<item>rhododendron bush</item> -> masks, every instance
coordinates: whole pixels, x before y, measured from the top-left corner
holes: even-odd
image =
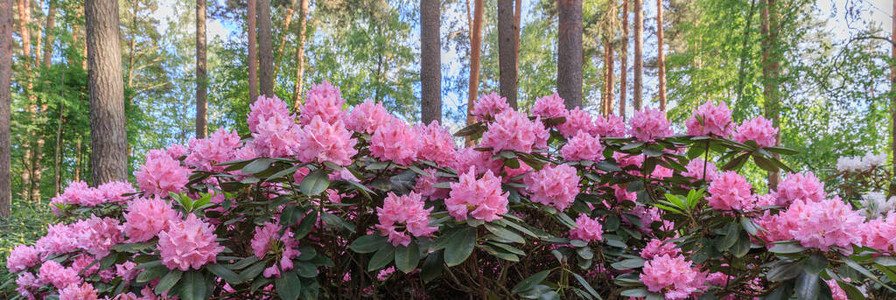
[[[592,117],[581,109],[566,110],[557,94],[539,99],[530,114],[511,109],[500,95],[485,95],[473,109],[478,122],[453,134],[438,124],[409,124],[370,101],[347,110],[337,88],[325,83],[312,87],[297,114],[279,99],[262,97],[250,106],[248,135],[221,129],[206,138],[150,152],[136,173],[137,186],[119,182],[92,187],[76,181],[52,201],[58,220],[37,243],[15,247],[7,261],[8,271],[16,273],[15,287],[22,297],[71,299],[242,298],[449,298],[474,297],[683,299],[690,298],[857,298],[890,290],[896,266],[896,213],[862,214],[862,207],[825,193],[823,183],[811,173],[794,173],[776,157],[794,152],[773,146],[777,129],[760,116],[736,125],[726,105],[708,102],[696,110],[680,136],[660,110],[637,111],[627,125],[620,116]],[[778,189],[766,194],[756,190],[738,170],[748,163],[769,171],[788,170]],[[468,137],[474,146],[457,147],[455,137]]]

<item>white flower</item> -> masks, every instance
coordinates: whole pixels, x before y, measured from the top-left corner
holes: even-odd
[[[863,157],[856,156],[852,157],[840,157],[837,162],[836,167],[839,172],[860,172],[872,169],[874,167],[884,166],[887,161],[887,154],[878,154],[868,153]]]
[[[875,218],[881,215],[885,215],[896,207],[896,197],[891,197],[887,199],[885,194],[880,192],[870,192],[862,196],[862,200],[860,202],[863,207],[863,213],[869,218]]]

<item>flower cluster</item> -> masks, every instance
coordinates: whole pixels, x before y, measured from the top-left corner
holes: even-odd
[[[492,120],[500,113],[511,110],[511,109],[505,98],[500,96],[496,93],[491,93],[480,97],[475,104],[471,113],[472,115],[476,116],[477,121],[483,122],[482,121]]]
[[[581,179],[577,174],[577,170],[571,166],[565,165],[545,166],[542,170],[528,174],[524,179],[527,191],[531,193],[531,201],[550,206],[562,211],[569,207],[579,193],[579,182]]]
[[[642,111],[636,111],[630,123],[629,133],[638,140],[644,142],[649,142],[659,138],[670,136],[674,133],[673,132],[667,119],[664,112],[648,108]]]
[[[772,122],[761,116],[757,116],[756,118],[750,120],[744,121],[741,125],[737,127],[736,131],[733,136],[733,139],[738,142],[743,143],[747,141],[755,141],[759,147],[770,147],[776,145],[776,137],[778,133],[778,129],[773,126]]]
[[[887,153],[876,154],[878,155],[869,152],[864,157],[856,156],[842,157],[838,158],[836,165],[837,170],[841,172],[860,172],[872,169],[873,168],[883,166],[887,163]]]
[[[161,197],[168,197],[169,193],[178,193],[183,190],[189,179],[189,170],[181,166],[179,162],[167,156],[160,157],[148,157],[142,168],[134,173],[136,179],[139,187],[144,193]]]
[[[421,141],[417,129],[399,120],[395,120],[376,129],[371,139],[370,151],[373,156],[385,161],[391,161],[400,165],[407,165],[413,162],[416,158],[421,146]]]
[[[170,224],[168,229],[161,231],[158,235],[159,239],[158,244],[163,264],[170,269],[177,269],[182,271],[186,271],[190,269],[198,269],[208,263],[213,263],[218,253],[222,252],[224,249],[216,240],[217,236],[213,232],[212,226],[200,220],[193,214],[189,214],[186,220],[179,220]]]
[[[412,192],[409,194],[400,196],[390,193],[384,200],[383,207],[377,209],[377,215],[380,223],[376,225],[382,235],[388,237],[388,241],[395,246],[400,244],[406,246],[410,243],[411,238],[408,234],[417,237],[429,236],[439,228],[429,225],[429,215],[433,208],[425,209],[424,204],[419,194]],[[398,231],[401,224],[405,228],[406,232]]]
[[[565,106],[564,100],[556,92],[552,95],[538,98],[534,104],[531,111],[533,115],[548,119],[553,118],[563,117],[567,116],[568,112]]]
[[[602,225],[598,219],[590,218],[584,214],[580,214],[576,220],[576,228],[570,230],[570,238],[582,240],[587,242],[602,241]]]
[[[604,147],[600,142],[599,136],[593,136],[584,131],[579,131],[568,140],[567,144],[562,147],[560,152],[564,159],[568,161],[574,161],[585,160],[598,161],[602,159]]]
[[[255,233],[251,242],[251,247],[255,256],[261,259],[265,258],[269,253],[279,257],[276,263],[271,266],[266,268],[263,272],[263,277],[280,277],[282,271],[288,271],[294,268],[293,259],[299,256],[302,253],[297,249],[298,241],[293,238],[293,234],[290,229],[284,229],[278,224],[269,222],[265,222],[263,226],[255,228]],[[284,230],[282,234],[280,230]]]
[[[451,216],[460,221],[466,220],[468,216],[478,220],[482,220],[490,222],[502,218],[502,215],[508,213],[508,199],[509,193],[506,192],[502,193],[501,184],[501,179],[493,174],[491,170],[487,170],[480,179],[475,178],[477,173],[475,167],[471,167],[468,171],[460,175],[458,183],[450,183],[451,190],[449,197],[444,201]]]
[[[739,210],[744,211],[752,209],[754,205],[751,191],[752,185],[747,182],[745,178],[733,171],[728,171],[722,173],[712,181],[707,190],[712,195],[707,198],[709,206],[715,209],[722,210]]]
[[[513,110],[507,110],[495,116],[495,122],[490,124],[487,131],[482,135],[481,147],[492,148],[492,151],[496,153],[505,150],[512,150],[524,152],[530,152],[534,149],[543,149],[547,147],[546,143],[548,138],[549,133],[540,120],[530,121],[528,117],[524,114]]]
[[[692,267],[691,262],[687,261],[682,255],[672,256],[664,254],[655,257],[645,263],[642,274],[640,278],[651,292],[662,293],[666,299],[685,299],[698,292],[705,282],[706,275]]]
[[[797,200],[811,201],[815,202],[820,201],[826,198],[826,194],[824,190],[824,185],[811,171],[804,174],[798,173],[788,174],[779,184],[776,193],[777,205],[786,206],[790,203]]]

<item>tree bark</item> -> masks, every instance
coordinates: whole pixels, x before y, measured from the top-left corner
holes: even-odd
[[[633,69],[634,76],[633,89],[633,102],[634,110],[638,111],[642,109],[642,77],[643,59],[642,55],[643,33],[643,21],[642,0],[634,0],[633,6],[634,20],[634,48]]]
[[[282,33],[280,39],[277,49],[275,53],[276,57],[274,60],[274,77],[276,78],[280,71],[280,64],[282,60],[282,56],[285,46],[287,36],[289,32],[290,25],[291,25],[297,2],[296,0],[291,0],[290,5],[286,9],[285,19],[283,23],[282,29]]]
[[[666,111],[666,92],[665,63],[663,33],[663,0],[657,0],[657,30],[658,66],[659,94],[660,110],[664,112]]]
[[[763,37],[762,47],[763,85],[763,95],[765,99],[765,114],[767,119],[771,120],[775,127],[780,127],[779,108],[779,93],[778,74],[779,56],[777,47],[778,43],[777,39],[778,33],[777,11],[775,10],[776,0],[763,0],[763,6],[761,16],[761,33]],[[768,186],[770,191],[777,189],[777,185],[780,180],[780,171],[768,172]],[[776,137],[776,146],[780,144],[780,129]],[[777,154],[773,154],[775,158],[779,158]]]
[[[24,72],[19,80],[23,81],[25,88],[24,92],[27,103],[26,119],[33,119],[29,115],[33,110],[34,98],[31,94],[32,88],[31,77],[32,73],[31,56],[31,38],[29,26],[31,21],[30,6],[30,0],[18,0],[17,4],[19,17],[19,27],[22,44],[22,57],[21,59]],[[32,199],[33,183],[32,184],[33,164],[33,134],[31,130],[26,129],[25,136],[28,138],[22,143],[23,151],[23,168],[21,176],[22,184],[22,199],[28,200]]]
[[[48,11],[45,30],[46,34],[46,40],[43,47],[43,54],[40,53],[41,46],[41,29],[37,34],[37,52],[35,64],[41,63],[42,69],[49,69],[52,63],[52,59],[54,35],[56,7],[56,0],[48,0]],[[41,189],[43,165],[43,154],[45,142],[45,136],[39,132],[34,132],[35,144],[34,151],[32,183],[31,200],[40,203],[42,202]],[[39,105],[34,105],[33,110],[34,116],[38,116],[42,114],[46,114],[49,106],[45,99],[40,99]]]
[[[196,75],[196,117],[195,115],[196,138],[205,138],[207,135],[207,85],[208,81],[207,77],[206,50],[206,0],[196,0],[196,67],[195,71]]]
[[[500,90],[501,96],[505,97],[512,108],[517,109],[518,79],[517,60],[519,32],[514,5],[516,0],[498,0],[498,32],[499,40],[498,44],[499,52],[499,60]]]
[[[83,159],[82,158],[82,141],[83,137],[79,136],[77,137],[76,146],[76,166],[74,176],[74,181],[76,182],[81,181],[81,175],[80,177],[82,167],[82,163]]]
[[[619,55],[620,67],[620,89],[619,110],[619,114],[625,121],[626,115],[627,79],[628,32],[628,0],[623,0],[622,19],[622,35],[621,50]]]
[[[57,5],[56,0],[49,0],[49,4],[46,25],[46,41],[44,46],[45,50],[44,49],[43,64],[44,68],[50,68],[52,61],[52,51],[55,37],[54,34],[55,23],[56,7]]]
[[[57,120],[56,143],[55,147],[54,160],[54,196],[58,196],[60,192],[61,188],[60,163],[62,156],[62,145],[63,141],[62,139],[63,127],[64,103],[65,102],[61,103],[59,108],[60,116]]]
[[[421,118],[424,124],[429,124],[432,120],[441,121],[441,92],[440,35],[440,0],[420,0],[421,28],[420,33],[421,39]]]
[[[257,55],[256,44],[257,41],[256,36],[256,18],[257,0],[248,0],[247,8],[248,38],[248,66],[249,102],[250,104],[257,100],[258,96]]]
[[[296,60],[298,64],[296,71],[296,74],[293,97],[293,105],[294,111],[298,111],[301,103],[301,99],[303,90],[305,62],[304,54],[306,42],[307,17],[309,5],[308,0],[301,0],[300,22],[299,35],[299,44],[296,53]]]
[[[12,45],[13,7],[12,0],[0,0],[0,217],[4,218],[9,217],[11,210],[11,199],[12,195],[11,176],[11,147],[10,143],[11,119],[11,99],[12,51]]]
[[[478,96],[478,90],[480,71],[481,36],[481,30],[483,18],[483,0],[474,0],[474,16],[472,20],[470,36],[471,37],[470,68],[468,98],[468,103],[467,124],[469,125],[475,122],[471,112]],[[469,12],[469,0],[467,2]],[[468,139],[468,145],[470,142]]]
[[[605,101],[604,116],[612,114],[613,110],[615,80],[614,73],[614,53],[612,41],[605,41],[605,70]]]
[[[582,0],[557,0],[557,6],[559,18],[558,39],[558,61],[557,88],[559,96],[565,100],[566,107],[570,109],[583,106],[583,78],[582,71],[583,51],[583,35]]]
[[[119,23],[118,2],[109,0],[85,0],[87,34],[89,95],[90,103],[91,143],[92,152],[90,160],[93,180],[92,184],[97,185],[111,181],[127,181],[127,146],[120,45],[119,40]]]
[[[258,11],[257,11],[259,55],[259,78],[260,94],[269,97],[274,96],[273,59],[272,28],[272,24],[270,0],[258,0]]]

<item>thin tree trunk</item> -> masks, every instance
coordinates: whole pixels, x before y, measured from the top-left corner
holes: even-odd
[[[582,73],[583,49],[583,35],[582,0],[557,0],[557,6],[559,18],[558,41],[558,59],[557,90],[560,97],[564,99],[567,109],[583,106],[583,77]]]
[[[62,138],[63,128],[64,102],[60,104],[59,113],[60,116],[57,121],[56,142],[54,157],[54,196],[58,196],[60,192],[61,187],[60,165],[62,154]]]
[[[666,84],[665,63],[663,33],[663,4],[662,0],[657,0],[657,28],[658,64],[659,94],[660,110],[664,112],[666,111]]]
[[[11,176],[11,141],[10,137],[11,127],[11,91],[12,59],[12,47],[13,5],[12,0],[0,0],[0,217],[5,218],[10,216],[12,195]]]
[[[45,142],[45,138],[42,133],[35,132],[36,144],[34,151],[32,190],[31,194],[32,200],[39,204],[42,202],[41,189],[43,165],[43,153]],[[48,13],[46,23],[46,41],[43,48],[42,65],[44,69],[50,69],[52,61],[54,34],[56,7],[56,0],[48,0]],[[46,99],[42,99],[38,110],[36,105],[33,111],[35,116],[48,113],[48,106]],[[41,60],[40,50],[41,32],[39,29],[37,36],[37,44],[38,54],[35,59]],[[35,61],[36,65],[39,62]]]
[[[286,9],[285,19],[282,28],[282,32],[279,43],[277,49],[275,53],[276,57],[274,60],[274,77],[276,78],[280,71],[280,64],[282,60],[282,55],[285,48],[286,38],[289,32],[290,25],[291,25],[297,2],[296,0],[291,0],[290,5]]]
[[[206,60],[206,0],[196,0],[196,67],[195,71],[196,75],[196,109],[195,124],[196,130],[195,134],[197,138],[205,138],[207,135],[207,85],[208,81],[207,77]]]
[[[90,159],[94,186],[111,181],[127,181],[127,153],[126,124],[124,105],[119,36],[118,1],[86,0],[86,11],[88,62],[88,75],[90,99],[91,143],[92,152]]]
[[[626,117],[627,77],[628,34],[628,0],[623,0],[622,19],[622,34],[621,51],[619,55],[620,67],[620,95],[619,114],[624,120]]]
[[[33,2],[30,2],[31,15],[31,21],[37,24],[35,27],[35,31],[31,34],[35,41],[35,46],[34,50],[35,58],[33,65],[35,69],[40,68],[42,60],[42,53],[43,27],[40,26],[40,17],[38,14],[37,16],[33,15],[35,7],[38,12],[42,12],[42,0],[33,0]]]
[[[737,95],[735,99],[735,103],[739,102],[743,95],[745,77],[746,75],[747,59],[749,55],[750,35],[752,28],[752,20],[754,16],[756,0],[751,0],[750,8],[743,32],[743,39],[738,71]]]
[[[47,18],[46,25],[46,40],[44,48],[43,64],[44,68],[50,68],[52,61],[52,51],[55,37],[54,34],[55,23],[56,7],[56,0],[49,0],[49,5]]]
[[[19,27],[22,44],[22,62],[24,73],[19,80],[23,80],[26,87],[24,91],[27,101],[27,112],[25,118],[33,120],[33,116],[30,116],[35,100],[31,93],[32,89],[31,77],[32,73],[31,56],[31,36],[29,26],[31,21],[30,6],[30,0],[18,0]],[[32,184],[33,166],[33,132],[27,128],[25,134],[27,138],[22,144],[23,148],[23,169],[21,177],[22,181],[22,199],[28,200],[32,199],[33,183]]]
[[[522,0],[516,0],[515,4],[514,21],[516,31],[515,34],[515,42],[514,40],[515,48],[515,70],[517,70],[517,75],[519,71],[520,42],[521,34],[521,12]],[[518,83],[518,75],[517,77],[517,85]]]
[[[249,94],[250,98],[249,103],[252,103],[257,100],[258,96],[257,55],[256,44],[257,41],[256,36],[256,20],[257,0],[248,0],[247,9],[248,29],[248,74]]]
[[[476,100],[478,97],[478,90],[480,71],[481,36],[481,32],[483,17],[483,0],[474,0],[474,16],[472,20],[470,38],[471,36],[470,70],[468,96],[468,104],[467,125],[471,124],[475,122],[475,120],[472,116],[471,112]],[[468,1],[468,11],[469,9],[469,0]]]
[[[268,97],[274,96],[273,60],[272,28],[272,24],[270,0],[258,0],[258,11],[257,11],[259,55],[259,79],[260,93]]]
[[[891,147],[893,151],[893,170],[891,174],[896,174],[896,63],[891,62],[890,85],[891,83],[890,92],[891,93],[890,100],[891,126]],[[893,13],[891,17],[892,24],[891,39],[892,41],[896,41],[896,0],[893,0]],[[896,60],[896,43],[891,43],[891,59]],[[896,195],[896,185],[890,184],[890,189],[888,197]]]
[[[300,105],[303,90],[305,62],[304,53],[305,52],[308,6],[308,0],[301,0],[301,7],[299,24],[299,44],[296,53],[296,60],[298,64],[296,71],[293,99],[293,107],[295,111],[298,111]]]
[[[440,0],[420,0],[421,28],[420,32],[421,40],[421,112],[421,118],[425,125],[434,120],[441,121],[441,95],[440,32]]]
[[[766,118],[772,121],[774,126],[779,127],[779,100],[778,71],[777,30],[777,11],[775,10],[776,0],[763,0],[764,3],[761,17],[762,21],[761,28],[761,32],[763,36],[762,49],[763,81],[763,92],[765,99],[765,112]],[[776,190],[778,182],[780,181],[780,171],[768,172],[768,184],[769,190]],[[780,145],[780,129],[776,139],[776,145]]]
[[[642,77],[643,59],[642,55],[643,33],[643,21],[642,0],[634,0],[633,6],[634,10],[634,54],[633,71],[634,75],[633,90],[633,102],[634,110],[638,111],[642,109]]]
[[[82,163],[83,159],[82,154],[82,141],[83,137],[79,136],[77,137],[76,146],[76,165],[74,177],[74,181],[76,182],[81,181],[81,175],[80,177],[82,167]]]
[[[500,88],[501,96],[505,97],[512,108],[517,109],[518,78],[517,61],[517,44],[519,28],[517,28],[515,12],[514,6],[515,0],[497,0],[498,11],[499,61]]]
[[[608,115],[612,114],[613,110],[614,95],[615,93],[614,88],[615,84],[614,71],[614,52],[612,44],[612,41],[606,41],[605,45],[605,66],[606,70],[605,93],[605,106],[604,115]]]

